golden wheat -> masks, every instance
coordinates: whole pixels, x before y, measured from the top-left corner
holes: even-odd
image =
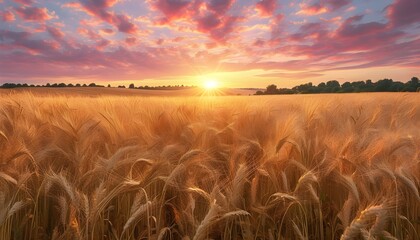
[[[418,239],[420,232],[420,94],[348,94],[344,95],[231,97],[128,97],[114,96],[99,97],[34,95],[26,93],[0,94],[0,239],[287,239]]]

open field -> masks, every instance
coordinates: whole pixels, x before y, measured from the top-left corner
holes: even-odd
[[[4,90],[0,96],[0,239],[296,239],[420,239],[420,94],[393,93],[273,96],[179,97],[162,98],[134,96],[63,94],[51,96],[47,93],[12,92]]]
[[[201,88],[193,88],[165,90],[156,90],[134,89],[123,88],[91,87],[69,87],[61,88],[35,87],[33,88],[24,88],[4,89],[0,89],[0,95],[8,94],[25,93],[30,93],[34,94],[38,96],[58,96],[62,95],[71,96],[88,96],[92,97],[105,96],[200,96],[208,93]],[[217,95],[225,96],[238,95],[253,95],[257,90],[238,89],[232,88],[228,88],[222,89],[216,91],[212,91],[212,94]]]

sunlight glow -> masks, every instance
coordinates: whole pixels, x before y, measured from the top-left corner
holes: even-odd
[[[204,83],[204,88],[208,90],[212,90],[213,89],[218,88],[219,84],[217,80],[213,79],[207,79]]]

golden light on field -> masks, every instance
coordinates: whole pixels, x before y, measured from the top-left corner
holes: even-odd
[[[181,95],[167,98],[103,94],[108,88],[90,88],[82,95],[73,88],[59,94],[40,87],[38,92],[0,90],[0,239],[43,239],[47,238],[103,240],[112,238],[126,240],[139,238],[150,239],[307,239],[344,240],[361,239],[366,235],[370,239],[419,239],[420,199],[420,165],[418,156],[420,152],[420,94],[404,93],[244,96],[230,96],[212,97],[225,90],[226,77],[207,77],[219,81],[220,85],[212,90],[199,89],[209,95],[199,96]],[[199,81],[202,87],[206,78]],[[125,89],[133,94],[138,91]]]

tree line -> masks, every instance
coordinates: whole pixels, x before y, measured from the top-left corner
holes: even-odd
[[[4,83],[4,84],[0,86],[0,88],[4,88],[8,89],[15,88],[38,88],[47,87],[54,88],[75,87],[106,87],[103,85],[99,85],[94,83],[86,84],[82,84],[78,83],[76,84],[68,83],[70,84],[60,83],[47,83],[43,85],[39,85],[23,83],[24,84],[18,83]],[[192,88],[196,86],[173,85],[159,86],[147,86],[149,85],[142,86],[138,86],[136,87],[133,83],[128,86],[128,88],[133,89],[143,89],[156,90],[170,89],[172,90],[177,89]],[[117,88],[126,88],[126,86],[124,85],[118,85]],[[108,83],[107,87],[111,88],[112,86]]]
[[[420,87],[419,78],[413,77],[410,81],[404,83],[390,79],[383,79],[376,82],[372,82],[371,80],[350,82],[345,82],[341,84],[337,81],[333,80],[326,82],[322,82],[317,85],[313,85],[311,82],[290,88],[277,88],[277,86],[273,84],[267,86],[265,91],[257,91],[255,95],[263,95],[286,94],[305,94],[328,93],[341,93],[364,92],[413,92],[420,91]]]

